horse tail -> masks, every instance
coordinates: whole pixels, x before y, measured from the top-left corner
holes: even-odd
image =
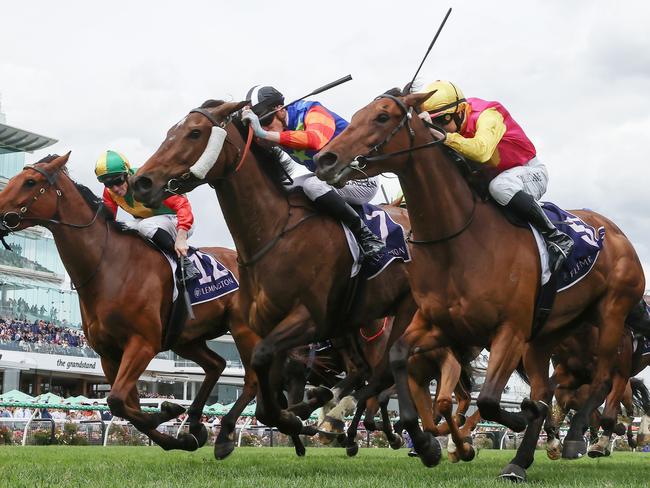
[[[646,415],[650,415],[650,392],[641,379],[635,378],[631,378],[630,382],[632,390],[633,400],[634,405],[643,411]]]
[[[463,361],[461,367],[461,372],[459,380],[460,385],[469,393],[471,393],[475,385],[474,378],[477,370],[472,365],[472,361]]]
[[[650,305],[647,304],[644,299],[641,299],[639,303],[633,307],[626,318],[626,324],[635,331],[645,335],[650,334]]]
[[[530,381],[524,368],[523,361],[520,361],[516,369],[516,372],[521,379],[523,381],[528,385],[530,386]]]

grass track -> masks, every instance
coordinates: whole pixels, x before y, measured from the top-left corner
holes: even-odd
[[[362,487],[430,487],[434,486],[477,487],[510,486],[495,477],[512,456],[512,451],[483,450],[473,462],[452,465],[444,460],[437,468],[427,469],[417,459],[407,458],[405,449],[394,451],[387,449],[361,449],[357,458],[347,458],[343,449],[323,448],[308,449],[307,458],[297,458],[291,448],[241,448],[225,461],[214,461],[211,448],[204,448],[195,453],[165,452],[157,448],[48,446],[44,447],[0,447],[0,487],[81,487],[88,488],[111,487],[203,487],[222,486],[230,488],[245,487],[285,487],[320,488],[357,486]],[[528,471],[529,486],[579,487],[650,486],[650,454],[618,452],[606,459],[550,462],[543,451],[537,451],[536,462]]]

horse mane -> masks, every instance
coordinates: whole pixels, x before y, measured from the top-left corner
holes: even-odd
[[[99,197],[88,187],[73,180],[70,176],[67,167],[65,166],[59,170],[66,175],[75,186],[84,200],[93,212],[97,212],[99,208],[99,215],[105,219],[116,231],[123,233],[137,235],[141,237],[137,231],[129,227],[124,223],[117,221],[111,211],[106,208],[103,203],[103,200]],[[50,154],[33,164],[47,164],[60,157],[58,154]]]
[[[288,175],[290,176],[292,168],[291,161],[283,161],[281,157],[281,151],[274,147],[266,147],[252,141],[250,150],[260,162],[259,166],[281,193],[285,194],[289,191],[285,185]],[[244,140],[247,139],[248,128],[242,122],[240,117],[233,117],[232,122]]]
[[[401,88],[394,87],[385,91],[383,94],[392,96],[397,97],[401,97],[408,93],[408,91],[404,92]]]

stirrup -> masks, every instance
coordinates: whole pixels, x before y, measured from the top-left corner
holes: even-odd
[[[194,263],[186,256],[181,256],[178,261],[179,261],[179,270],[178,277],[179,281],[186,282],[190,281],[202,275]]]

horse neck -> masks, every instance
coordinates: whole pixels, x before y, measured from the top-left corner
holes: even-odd
[[[459,231],[468,222],[475,204],[471,189],[450,160],[436,147],[417,153],[412,153],[413,160],[398,176],[407,202],[413,238],[417,240],[432,240],[449,236]],[[436,244],[436,249],[445,248],[456,249],[458,240],[463,237],[462,233],[458,238]]]
[[[215,183],[218,198],[226,223],[233,238],[238,253],[245,261],[250,259],[263,246],[269,242],[280,233],[289,215],[289,201],[259,166],[264,163],[258,161],[253,153],[249,153],[244,164],[237,171],[226,178]]]
[[[106,232],[113,232],[102,217],[98,217],[93,224],[86,228],[75,228],[57,224],[50,224],[49,228],[53,235],[61,259],[73,283],[81,284],[98,268],[101,262],[107,236]],[[59,186],[63,194],[59,198],[57,219],[62,222],[83,225],[92,221],[96,214],[89,206],[71,181],[66,177],[59,178]]]

